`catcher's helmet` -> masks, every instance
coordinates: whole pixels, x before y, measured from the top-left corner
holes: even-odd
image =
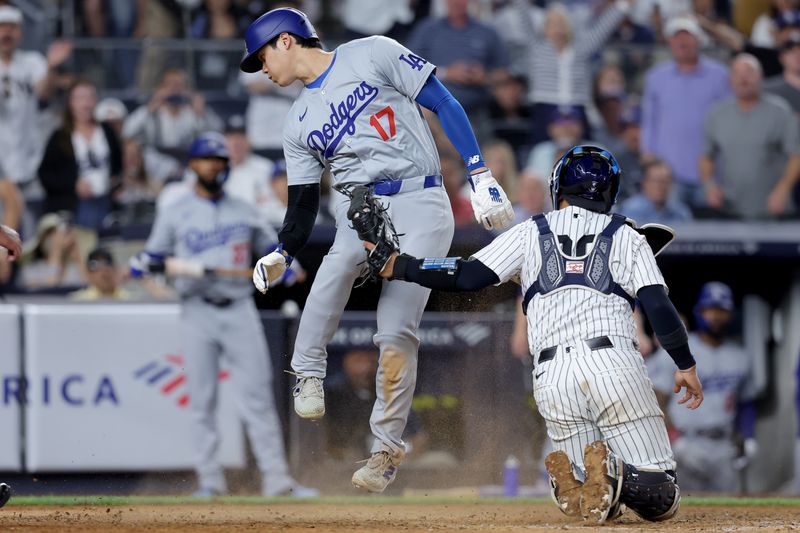
[[[285,32],[307,39],[312,38],[318,38],[316,31],[306,15],[302,12],[293,8],[278,8],[264,14],[250,24],[245,34],[245,42],[246,48],[244,57],[240,64],[240,69],[245,72],[259,72],[263,65],[257,56],[259,50],[277,36]]]
[[[559,199],[563,197],[568,200],[570,204],[601,213],[608,213],[616,201],[619,191],[622,172],[616,159],[609,151],[595,146],[587,145],[573,147],[556,163],[550,178],[550,190],[554,209],[558,209]]]
[[[229,153],[225,143],[225,137],[217,132],[206,132],[199,135],[193,142],[189,151],[189,159],[200,158],[209,158],[213,157],[228,160],[229,158]]]

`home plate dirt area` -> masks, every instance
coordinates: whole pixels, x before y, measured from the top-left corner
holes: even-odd
[[[673,532],[723,531],[800,531],[800,499],[781,499],[685,498],[681,511],[675,519],[661,523],[649,523],[639,519],[629,511],[613,523],[600,526],[571,519],[563,515],[546,499],[495,500],[468,498],[331,498],[297,501],[239,497],[232,497],[203,502],[186,498],[154,498],[148,497],[110,498],[27,497],[14,499],[0,511],[0,531],[50,532],[61,531],[109,532],[238,531],[389,532],[461,532],[465,531],[530,532],[568,529],[617,531],[666,530]]]

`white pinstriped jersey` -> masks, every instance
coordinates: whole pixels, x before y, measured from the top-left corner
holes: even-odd
[[[622,337],[636,342],[636,329],[630,305],[626,300],[615,294],[606,295],[587,287],[569,285],[544,295],[538,294],[533,297],[527,309],[529,348],[534,355],[546,348],[570,341],[606,336]],[[472,256],[496,273],[501,283],[512,279],[520,284],[524,293],[537,279],[541,266],[541,255],[536,222],[528,220],[511,228]],[[643,287],[653,285],[666,285],[651,250],[644,237],[625,224],[614,234],[609,261],[609,269],[613,279],[632,298]],[[546,218],[560,245],[561,253],[569,259],[578,259],[590,254],[595,237],[611,222],[611,217],[574,206],[547,213]]]

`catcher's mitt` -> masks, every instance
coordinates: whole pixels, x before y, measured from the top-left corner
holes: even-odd
[[[368,255],[367,261],[370,279],[378,280],[392,253],[399,250],[399,239],[387,211],[375,197],[368,186],[358,186],[349,191],[351,202],[347,215],[357,233],[360,240],[372,243],[376,246]]]

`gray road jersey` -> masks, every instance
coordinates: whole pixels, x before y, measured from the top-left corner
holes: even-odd
[[[195,260],[210,268],[230,268],[245,269],[252,266],[253,251],[260,255],[277,242],[277,235],[268,225],[262,224],[254,208],[242,201],[226,196],[215,202],[202,198],[195,194],[188,194],[169,207],[158,212],[152,231],[145,248],[148,253]],[[242,298],[252,296],[252,283],[249,277],[206,277],[202,279],[177,278],[175,285],[181,296],[196,296],[214,298]]]
[[[318,183],[325,163],[330,164],[333,186],[361,184],[387,179],[404,179],[440,173],[439,158],[431,133],[419,107],[414,100],[435,66],[414,54],[392,39],[376,36],[352,41],[337,48],[334,61],[318,88],[305,87],[291,109],[285,125],[283,142],[289,185]]]
[[[698,374],[702,382],[704,399],[702,407],[702,416],[676,403],[681,394],[673,394],[672,389],[674,384],[675,364],[664,350],[660,350],[647,359],[646,364],[654,389],[671,395],[668,412],[676,428],[682,431],[723,428],[733,428],[738,403],[753,399],[754,393],[752,382],[750,378],[751,364],[750,356],[736,343],[727,341],[717,348],[712,347],[702,342],[695,333],[689,335],[689,346],[696,360]]]

